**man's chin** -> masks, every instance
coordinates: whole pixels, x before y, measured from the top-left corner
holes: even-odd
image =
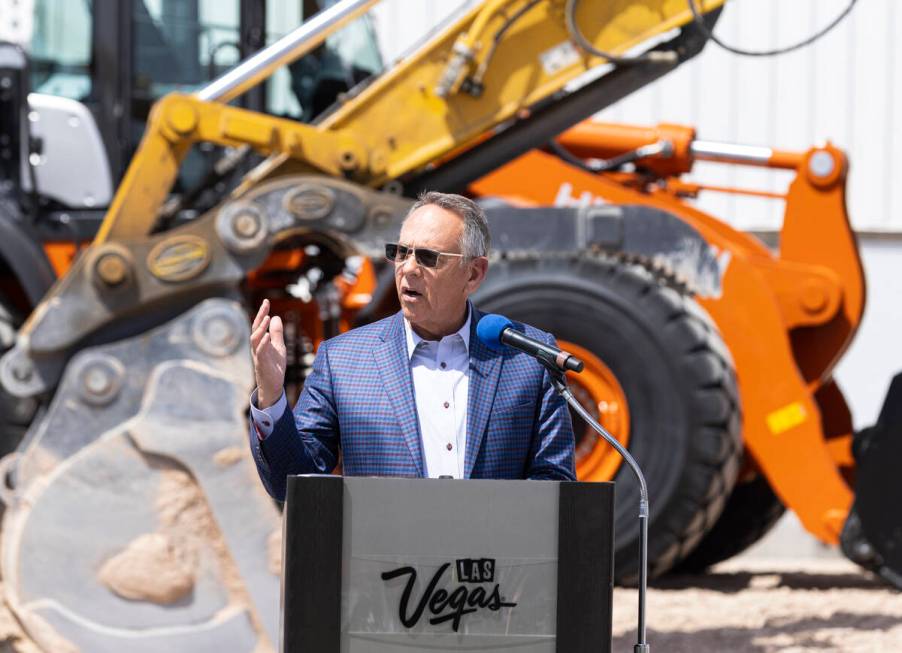
[[[428,321],[427,311],[420,308],[402,304],[402,315],[415,330],[422,336],[422,329],[423,323]]]
[[[401,306],[402,314],[408,321],[415,322],[419,313],[419,312],[415,307],[411,306],[405,302],[402,302]]]

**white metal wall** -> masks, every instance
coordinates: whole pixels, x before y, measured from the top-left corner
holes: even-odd
[[[850,16],[832,32],[812,46],[784,56],[762,59],[736,56],[711,43],[701,55],[667,77],[599,114],[599,119],[637,124],[676,122],[697,126],[700,138],[771,146],[786,149],[804,149],[826,138],[847,151],[852,163],[849,185],[849,210],[856,230],[902,232],[902,157],[893,155],[902,151],[902,28],[902,7],[898,0],[860,0]],[[832,20],[850,0],[729,0],[715,31],[726,42],[750,49],[767,49],[799,41]],[[391,61],[457,7],[473,5],[473,0],[386,0],[373,11],[385,56]],[[708,193],[699,202],[703,208],[743,229],[767,230],[779,228],[782,204],[771,200],[738,198]],[[789,183],[787,173],[700,163],[691,178],[707,183],[781,190]]]

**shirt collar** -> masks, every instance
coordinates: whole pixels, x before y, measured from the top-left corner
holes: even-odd
[[[406,337],[408,358],[411,359],[418,344],[426,340],[414,332],[408,320],[405,318],[403,319]],[[444,337],[449,338],[458,335],[462,338],[465,348],[469,354],[470,327],[472,314],[472,308],[469,302],[467,302],[467,317],[461,328],[457,332]]]

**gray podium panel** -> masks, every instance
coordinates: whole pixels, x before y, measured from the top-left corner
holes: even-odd
[[[420,651],[491,651],[500,653],[609,652],[611,631],[613,485],[520,481],[313,477],[290,477],[285,514],[282,650],[291,653],[390,653]],[[582,522],[578,516],[589,506],[592,524]],[[559,563],[559,549],[567,555]]]

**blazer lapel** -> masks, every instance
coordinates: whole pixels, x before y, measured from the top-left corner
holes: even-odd
[[[470,478],[478,454],[483,441],[489,417],[491,412],[502,367],[503,355],[490,349],[480,341],[476,334],[476,325],[483,314],[473,309],[469,347],[470,353],[470,375],[468,385],[467,446],[464,478]]]
[[[374,350],[375,362],[382,376],[387,395],[396,412],[402,435],[410,450],[419,475],[424,477],[424,468],[419,427],[414,396],[402,316],[399,312],[390,323],[383,336],[384,342]]]

